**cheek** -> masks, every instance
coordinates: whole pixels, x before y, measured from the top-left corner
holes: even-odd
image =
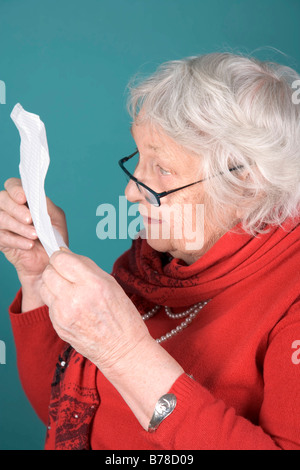
[[[189,195],[180,198],[174,203],[178,208],[178,210],[173,212],[176,214],[174,218],[174,225],[179,224],[183,227],[192,228],[190,229],[196,230],[197,226],[200,222],[200,218],[202,227],[202,215],[204,214],[205,202],[204,204],[205,198],[203,192],[198,189],[194,188],[190,188]]]
[[[205,207],[204,202],[204,194],[194,188],[184,198],[178,199],[175,203],[175,197],[172,206],[173,207],[177,206],[177,210],[173,210],[172,213],[174,216],[170,226],[171,237],[174,242],[179,248],[184,249],[190,242],[194,242],[195,246],[202,246],[204,238],[204,211]]]

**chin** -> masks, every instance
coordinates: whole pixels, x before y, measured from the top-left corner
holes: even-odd
[[[163,252],[163,253],[167,252],[172,251],[172,245],[170,242],[170,240],[152,239],[147,238],[147,242],[150,247],[159,252]]]

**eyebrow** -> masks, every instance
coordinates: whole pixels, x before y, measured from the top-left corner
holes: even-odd
[[[148,148],[154,151],[159,151],[162,149],[159,147],[154,146],[150,144],[146,146],[148,147],[146,148]]]

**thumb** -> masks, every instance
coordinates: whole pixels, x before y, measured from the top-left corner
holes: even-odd
[[[83,261],[83,257],[74,253],[67,248],[61,246],[60,250],[53,253],[49,260],[49,264],[63,277],[70,282],[74,283],[78,281],[86,278],[86,274],[85,265]]]

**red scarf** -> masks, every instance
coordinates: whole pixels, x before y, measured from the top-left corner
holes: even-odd
[[[229,287],[256,272],[283,252],[285,252],[296,243],[299,243],[300,235],[300,228],[299,219],[285,222],[284,227],[271,227],[268,232],[254,237],[242,231],[239,224],[233,232],[228,232],[216,242],[210,250],[191,265],[186,265],[181,259],[173,259],[167,264],[165,256],[151,248],[145,239],[138,239],[133,242],[132,247],[115,262],[112,273],[141,313],[145,313],[153,304],[166,305],[174,308],[179,307],[187,307],[198,302],[210,299]]]

